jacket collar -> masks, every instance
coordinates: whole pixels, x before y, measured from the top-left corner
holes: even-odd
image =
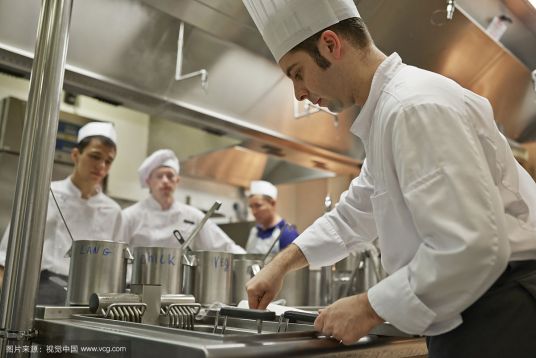
[[[378,67],[373,77],[370,91],[368,97],[359,114],[350,129],[352,133],[360,138],[365,143],[365,149],[368,145],[368,141],[371,125],[376,107],[381,93],[384,88],[402,67],[404,65],[399,55],[395,52],[383,61]]]
[[[162,208],[159,202],[155,200],[151,193],[145,200],[145,204],[147,208],[152,210],[166,212],[176,210],[178,209],[178,205],[176,199],[171,206],[168,210],[162,210]]]
[[[71,195],[79,198],[85,200],[82,196],[80,189],[74,184],[72,180],[72,176],[70,176],[63,181],[65,185],[64,186],[65,190]],[[102,193],[102,190],[100,186],[96,186],[96,194],[89,197],[87,200],[91,200],[91,199],[96,197]]]

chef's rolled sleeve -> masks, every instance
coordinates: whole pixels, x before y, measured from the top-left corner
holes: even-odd
[[[315,267],[327,266],[342,259],[348,255],[347,249],[345,243],[340,237],[325,217],[321,217],[310,227],[301,234],[294,242],[300,249],[306,258],[310,266]]]
[[[437,315],[421,301],[415,294],[410,285],[408,277],[408,272],[406,268],[402,268],[383,280],[368,291],[368,296],[371,306],[380,317],[384,318],[388,317],[389,322],[399,329],[410,334],[422,334],[431,325]]]
[[[331,265],[348,256],[349,252],[355,251],[360,243],[373,241],[377,236],[376,226],[372,212],[370,197],[374,191],[367,173],[366,160],[359,176],[353,180],[348,190],[341,195],[339,202],[333,210],[318,219],[297,238],[294,242],[303,252],[310,266],[317,267]]]

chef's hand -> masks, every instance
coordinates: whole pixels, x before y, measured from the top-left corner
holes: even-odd
[[[265,309],[269,303],[273,300],[282,287],[284,277],[286,273],[306,266],[308,263],[300,248],[296,244],[292,243],[282,251],[252,279],[246,283],[246,290],[248,295],[249,307],[253,309]]]
[[[278,266],[271,263],[266,266],[251,279],[246,284],[246,289],[248,296],[249,307],[253,309],[265,309],[269,303],[273,300],[282,287],[283,279],[285,272],[278,267]]]
[[[367,293],[341,298],[321,311],[314,323],[315,330],[319,331],[327,336],[331,336],[340,341],[346,345],[354,343],[367,334],[374,327],[384,322],[382,318],[376,314],[369,302]]]

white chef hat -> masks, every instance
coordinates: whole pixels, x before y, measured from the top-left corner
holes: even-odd
[[[353,17],[360,17],[357,8],[352,0],[243,0],[244,4],[277,62],[289,51],[301,42],[320,31],[343,20]]]
[[[265,195],[270,197],[275,200],[277,199],[277,195],[278,191],[276,187],[272,184],[266,181],[252,181],[250,185],[250,189],[248,195],[248,196],[255,195]]]
[[[143,188],[147,187],[147,180],[154,169],[161,167],[169,167],[175,170],[178,175],[179,173],[180,167],[178,159],[173,151],[169,149],[161,149],[154,152],[148,157],[146,158],[138,169],[140,183]]]
[[[85,125],[81,127],[78,133],[77,143],[79,143],[84,139],[91,136],[103,136],[108,138],[114,143],[116,143],[117,136],[113,124],[109,122],[90,122]]]

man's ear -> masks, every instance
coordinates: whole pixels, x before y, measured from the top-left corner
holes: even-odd
[[[78,162],[79,157],[81,153],[80,153],[79,149],[75,147],[71,151],[71,158],[75,164],[75,166]]]
[[[319,45],[318,43],[320,53],[327,58],[340,59],[341,55],[341,38],[334,32],[330,30],[325,30],[321,35],[319,41]]]
[[[176,184],[179,184],[180,180],[181,182],[181,178],[178,174],[176,177]]]

